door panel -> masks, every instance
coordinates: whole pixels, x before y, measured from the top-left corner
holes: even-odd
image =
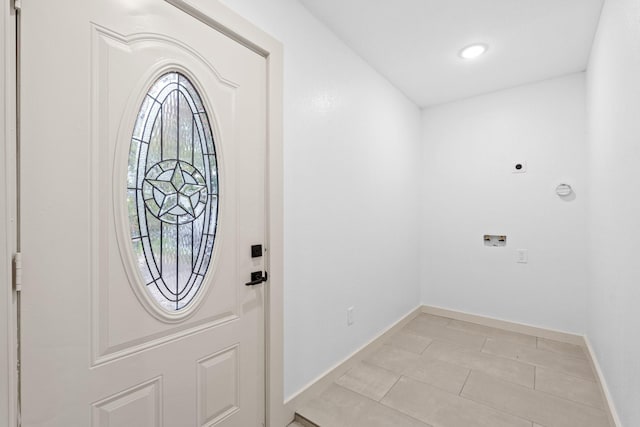
[[[117,427],[126,426],[153,427],[162,425],[162,421],[161,380],[158,378],[119,393],[92,405],[92,425],[98,427]]]
[[[133,124],[146,91],[159,76],[176,67],[201,77],[202,82],[198,86],[206,89],[211,106],[208,110],[216,142],[231,140],[233,128],[221,127],[220,123],[234,124],[234,111],[239,83],[221,80],[213,67],[189,49],[168,38],[148,34],[125,38],[93,25],[94,51],[92,62],[93,86],[98,92],[93,101],[97,124],[106,124],[104,132],[96,128],[95,163],[92,179],[97,185],[92,194],[92,203],[98,213],[94,234],[94,271],[97,275],[93,282],[94,307],[93,336],[95,340],[95,363],[112,360],[114,354],[121,356],[191,333],[195,330],[237,319],[239,311],[238,293],[240,289],[235,281],[238,268],[238,254],[237,187],[236,176],[224,173],[238,161],[237,145],[223,144],[217,151],[218,168],[223,178],[220,182],[219,230],[216,234],[217,243],[225,242],[225,250],[216,252],[210,266],[212,273],[202,292],[209,293],[189,318],[178,322],[171,318],[154,316],[152,307],[145,309],[144,295],[136,296],[130,282],[140,280],[136,258],[131,247],[127,206],[123,202],[127,196],[127,167]],[[137,82],[127,77],[132,72],[140,77]],[[111,174],[114,152],[116,156],[115,173]],[[118,64],[115,72],[108,71],[114,64]],[[121,84],[130,80],[130,87]],[[130,93],[143,96],[127,97]],[[113,103],[117,107],[110,113]],[[113,194],[112,198],[101,195]],[[114,99],[117,92],[120,99]],[[145,315],[148,310],[152,315]]]
[[[250,245],[264,242],[266,115],[266,66],[264,58],[167,3],[156,1],[95,0],[86,2],[28,2],[23,7],[22,62],[22,237],[24,280],[22,319],[23,359],[22,409],[24,426],[260,426],[264,418],[264,382],[263,293],[261,286],[246,287],[251,272],[263,269],[263,258],[251,258]],[[128,160],[136,118],[149,88],[162,74],[172,71],[183,73],[193,83],[203,102],[216,146],[219,186],[218,222],[212,259],[197,298],[184,309],[174,312],[156,309],[148,296],[133,248],[127,199]]]

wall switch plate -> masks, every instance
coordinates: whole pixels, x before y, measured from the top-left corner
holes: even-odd
[[[354,307],[352,306],[347,309],[347,325],[349,326],[353,325],[354,321]]]
[[[523,173],[527,172],[527,166],[526,162],[513,162],[511,169],[512,169],[512,173]]]
[[[519,263],[528,263],[528,250],[524,249],[519,249],[517,250],[516,251],[516,262]]]

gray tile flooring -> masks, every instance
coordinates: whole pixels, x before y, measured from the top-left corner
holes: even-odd
[[[437,316],[421,314],[393,336],[371,355],[334,382],[321,395],[298,410],[298,414],[321,427],[597,427],[610,427],[598,386],[586,355],[581,347],[569,344]]]

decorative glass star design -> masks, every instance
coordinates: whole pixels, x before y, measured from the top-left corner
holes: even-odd
[[[145,202],[152,214],[163,222],[184,224],[194,220],[203,212],[207,199],[207,188],[203,177],[193,166],[183,161],[169,160],[160,163],[152,168],[147,174],[144,181]]]

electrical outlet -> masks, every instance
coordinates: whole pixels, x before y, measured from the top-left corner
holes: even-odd
[[[519,249],[517,250],[516,251],[516,262],[519,263],[528,263],[528,250],[524,249]]]
[[[354,307],[352,306],[347,309],[347,325],[349,326],[353,325],[354,321]]]

